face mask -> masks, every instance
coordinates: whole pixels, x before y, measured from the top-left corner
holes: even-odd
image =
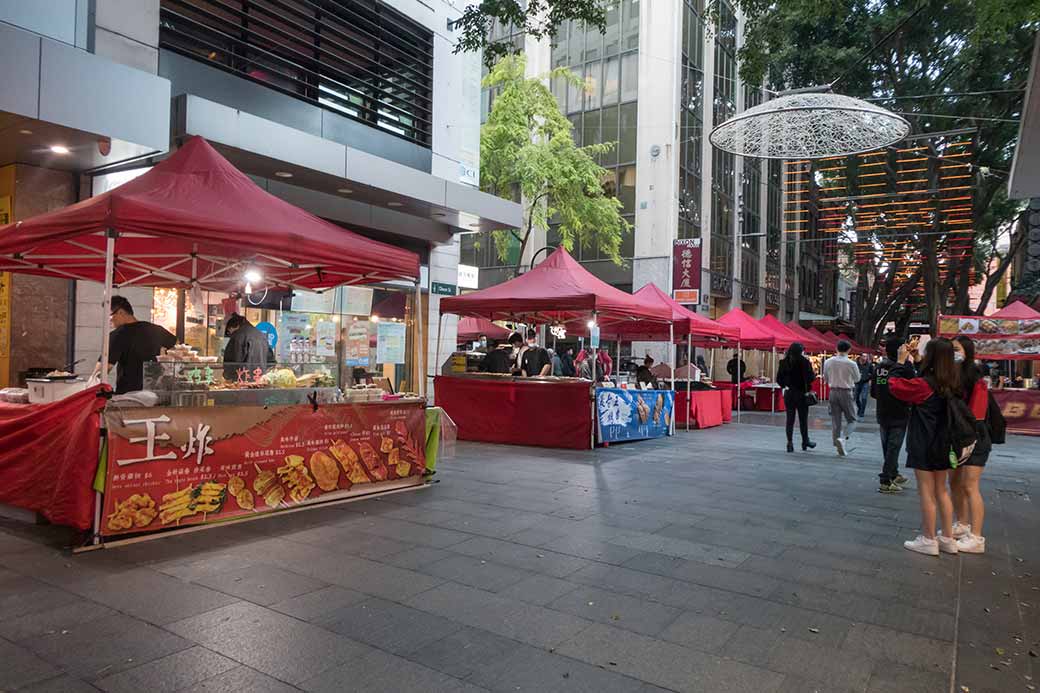
[[[528,346],[534,348],[537,344],[536,340],[529,340],[527,343]]]
[[[965,355],[963,353],[959,352],[955,352],[954,355],[954,361],[958,363],[962,363],[965,359]]]

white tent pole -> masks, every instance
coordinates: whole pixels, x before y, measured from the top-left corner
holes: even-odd
[[[617,341],[617,350],[616,348],[617,359],[615,363],[615,371],[618,381],[617,385],[620,386],[620,373],[621,351],[621,337],[619,333]]]
[[[674,434],[675,414],[675,409],[674,405],[675,399],[674,389],[675,379],[675,373],[676,351],[674,340],[674,323],[669,323],[669,344],[671,372],[671,388],[673,391],[673,407],[670,428],[670,433]],[[687,411],[687,419],[689,418]]]
[[[445,314],[439,312],[437,338],[435,349],[435,356],[434,373],[435,377],[439,373],[440,365],[440,354],[439,349],[440,349],[444,315]],[[424,381],[426,376],[424,372]]]
[[[740,342],[738,339],[738,358],[737,356],[738,363],[736,367],[737,377],[737,381],[735,384],[735,395],[737,399],[737,420],[740,424],[741,416],[741,394],[740,390],[741,380],[741,373],[742,351]]]
[[[689,411],[692,400],[691,379],[690,375],[692,370],[692,334],[689,334],[687,342],[687,374],[686,378],[687,382],[687,401],[686,424],[686,430],[690,431],[690,418]]]
[[[416,369],[418,376],[418,393],[422,398],[427,395],[428,375],[426,365],[428,345],[424,340],[423,329],[423,320],[421,280],[417,280],[415,284],[415,312],[417,327],[418,364]],[[438,349],[440,344],[441,328],[439,322],[438,329]]]
[[[770,391],[771,405],[771,413],[775,413],[775,405],[776,401],[775,392],[771,387]],[[772,350],[772,370],[775,375],[776,369],[776,349],[775,344]]]
[[[114,253],[115,233],[114,229],[107,229],[105,276],[103,295],[103,307],[102,316],[111,314],[111,304],[114,268]],[[106,323],[102,317],[101,329],[102,333],[101,374],[101,383],[107,385],[109,381],[109,342]]]

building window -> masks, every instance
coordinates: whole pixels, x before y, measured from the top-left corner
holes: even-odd
[[[766,239],[767,243],[766,262],[766,288],[776,291],[781,291],[781,285],[782,213],[782,201],[781,162],[774,160],[770,160],[767,165],[767,184]]]
[[[702,179],[703,97],[704,26],[702,0],[685,0],[683,22],[680,122],[679,191],[679,209],[678,238],[700,238],[702,233],[701,192]]]
[[[712,167],[712,208],[711,268],[714,272],[731,275],[733,271],[732,242],[734,214],[735,158],[733,154],[714,149]],[[713,125],[719,125],[736,114],[736,17],[730,4],[724,0],[720,3],[716,29],[713,116]]]
[[[433,57],[433,33],[379,0],[326,0],[320,3],[307,0],[160,0],[160,47],[212,65],[428,148],[431,144]]]

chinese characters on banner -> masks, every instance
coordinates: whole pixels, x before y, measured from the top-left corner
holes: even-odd
[[[421,403],[367,405],[325,405],[315,410],[310,406],[252,407],[160,408],[109,410],[105,415],[110,434],[101,534],[107,535],[158,530],[208,522],[374,492],[385,482],[408,479],[420,484],[425,468],[425,409]]]
[[[701,275],[701,256],[702,252],[700,239],[678,239],[673,242],[673,273],[672,282],[674,299],[679,303],[697,305],[700,301]]]

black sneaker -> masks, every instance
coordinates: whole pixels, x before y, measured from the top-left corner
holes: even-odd
[[[792,442],[788,442],[786,447],[786,451],[789,453],[793,453],[794,451],[794,446]]]
[[[803,451],[816,448],[816,443],[812,441],[803,442],[802,447]]]

